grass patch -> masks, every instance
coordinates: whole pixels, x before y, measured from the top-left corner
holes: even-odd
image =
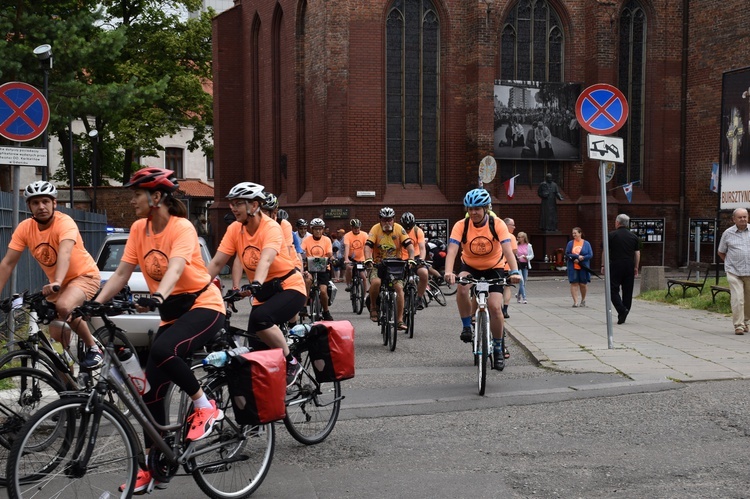
[[[666,303],[676,305],[682,308],[703,310],[725,314],[731,314],[730,295],[727,293],[721,293],[717,294],[715,303],[713,303],[710,288],[711,285],[715,285],[715,278],[709,277],[705,287],[703,293],[699,294],[697,289],[688,289],[685,298],[682,298],[682,289],[673,288],[673,296],[666,296],[666,290],[655,290],[642,293],[637,298],[647,301]],[[728,287],[726,277],[720,277],[718,286]]]

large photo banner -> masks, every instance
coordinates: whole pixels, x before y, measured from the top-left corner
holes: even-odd
[[[719,193],[720,209],[748,208],[750,204],[750,68],[745,68],[740,70],[724,73],[722,92],[722,121],[720,154],[721,162]]]
[[[566,83],[496,80],[494,88],[494,155],[495,159],[511,159],[581,161],[580,146],[581,131],[576,119],[575,105],[581,90],[581,85],[577,83]]]

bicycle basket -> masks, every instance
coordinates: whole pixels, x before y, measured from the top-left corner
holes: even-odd
[[[327,258],[323,257],[307,257],[308,267],[308,272],[325,272],[327,268]]]
[[[407,263],[406,261],[398,259],[384,259],[383,262],[389,275],[390,275],[393,280],[398,280],[404,278],[405,271]]]

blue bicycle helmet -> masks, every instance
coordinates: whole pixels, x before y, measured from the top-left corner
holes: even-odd
[[[472,208],[489,206],[491,203],[491,196],[487,190],[478,188],[470,191],[465,195],[464,202],[464,206],[467,208]]]

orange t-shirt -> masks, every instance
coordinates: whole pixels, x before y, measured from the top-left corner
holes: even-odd
[[[89,276],[99,279],[100,277],[98,269],[92,257],[85,248],[78,227],[73,219],[65,213],[55,211],[52,223],[47,229],[40,231],[38,222],[30,218],[22,221],[13,233],[8,248],[21,252],[28,247],[33,257],[39,262],[49,281],[54,282],[60,243],[64,240],[71,240],[75,243],[72,250],[68,271],[61,285],[63,287],[71,280],[80,276]]]
[[[572,246],[571,253],[578,255],[580,254],[583,248],[584,242],[583,238],[579,241],[573,240],[573,244]],[[578,260],[574,261],[574,269],[579,270],[581,270],[581,268],[578,261],[576,261]]]
[[[307,257],[332,257],[332,243],[331,239],[325,236],[321,236],[321,238],[317,240],[313,237],[305,238],[301,243],[302,249],[304,250]]]
[[[139,265],[150,292],[154,293],[167,270],[170,258],[181,257],[186,261],[186,265],[171,294],[194,293],[204,288],[211,280],[201,253],[197,233],[192,223],[185,217],[171,216],[163,232],[155,234],[147,219],[140,219],[133,223],[121,260],[134,265]],[[220,291],[215,285],[210,285],[197,298],[192,308],[205,308],[222,313],[226,312]]]
[[[450,242],[461,245],[463,249],[462,260],[471,267],[480,270],[503,268],[503,252],[501,244],[505,242],[511,242],[511,236],[504,221],[498,218],[494,218],[497,240],[493,238],[487,222],[480,227],[475,227],[470,219],[466,218],[456,222],[451,231]],[[465,223],[469,224],[466,244],[461,243]]]
[[[355,234],[351,231],[345,234],[344,239],[344,244],[349,246],[349,255],[344,255],[345,259],[352,255],[357,262],[363,262],[365,258],[364,255],[364,247],[368,236],[366,232],[360,230],[359,234]]]
[[[253,280],[262,249],[271,248],[275,250],[276,256],[268,269],[267,280],[283,277],[298,265],[299,261],[296,256],[290,256],[284,248],[284,242],[281,226],[266,215],[262,215],[260,225],[253,235],[250,235],[242,224],[234,221],[228,228],[217,250],[228,255],[238,255],[249,281]],[[295,272],[283,281],[283,289],[295,289],[306,296],[306,289],[302,276],[299,272]]]
[[[425,243],[425,238],[424,231],[420,227],[416,226],[412,228],[412,230],[407,232],[407,236],[411,239],[413,246],[414,253],[415,257],[420,257],[420,243]],[[408,252],[406,248],[402,247],[401,252],[401,259],[405,260],[408,259]]]
[[[281,220],[279,223],[280,227],[281,227],[284,240],[284,246],[288,248],[289,255],[295,259],[297,258],[293,240],[293,229],[290,223],[286,220]]]
[[[512,249],[514,254],[515,255],[517,251],[518,247],[517,239],[515,235],[511,233],[510,233]],[[506,271],[510,271],[510,267],[509,263],[505,259],[504,262],[504,270]]]

